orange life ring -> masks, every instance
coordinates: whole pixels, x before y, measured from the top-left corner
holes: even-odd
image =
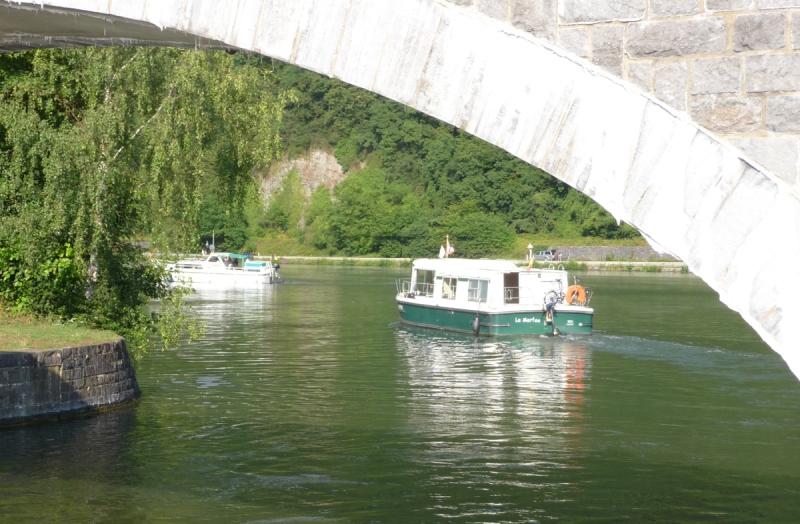
[[[585,305],[587,297],[585,288],[580,285],[575,284],[568,287],[567,290],[565,300],[567,304]]]

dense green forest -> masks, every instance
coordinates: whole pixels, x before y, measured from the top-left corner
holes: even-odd
[[[124,334],[133,345],[144,343],[155,330],[167,341],[181,329],[180,295],[166,285],[164,271],[146,259],[138,245],[149,245],[161,252],[194,251],[213,236],[218,249],[276,252],[276,246],[319,254],[426,256],[436,253],[445,235],[451,236],[461,257],[507,254],[521,235],[613,239],[635,237],[636,231],[615,221],[594,203],[544,173],[451,126],[364,91],[318,75],[253,55],[159,49],[110,49],[48,50],[0,55],[0,306],[30,313],[80,319]],[[261,179],[276,160],[304,154],[312,148],[331,150],[348,176],[331,190],[322,188],[308,195],[297,173],[289,174],[266,203],[259,191]],[[156,318],[143,307],[157,297],[172,314]]]
[[[155,332],[167,343],[191,324],[180,308],[181,293],[167,287],[164,270],[144,257],[135,241],[146,237],[171,250],[198,245],[209,202],[219,202],[216,212],[223,221],[238,213],[253,187],[252,170],[268,164],[278,156],[280,120],[290,96],[282,91],[268,69],[223,52],[191,52],[166,49],[110,49],[50,50],[0,55],[0,307],[28,313],[76,319],[123,334],[134,348],[145,346]],[[162,315],[155,316],[144,307],[151,299],[162,299]]]
[[[366,91],[289,65],[273,64],[279,87],[297,94],[295,101],[287,107],[281,134],[286,155],[299,155],[311,148],[333,149],[340,164],[352,174],[331,193],[323,187],[303,204],[296,180],[288,176],[281,191],[271,199],[262,225],[272,231],[279,230],[303,243],[328,254],[402,256],[421,256],[435,254],[446,234],[457,240],[459,256],[497,255],[509,252],[517,235],[531,235],[570,239],[585,237],[612,239],[637,237],[635,230],[616,221],[592,201],[547,174],[458,129]]]

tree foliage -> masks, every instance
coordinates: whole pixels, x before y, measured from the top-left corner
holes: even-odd
[[[423,256],[435,253],[447,233],[465,249],[460,255],[479,256],[503,253],[513,241],[514,234],[544,233],[568,237],[585,236],[612,238],[637,236],[631,227],[618,225],[611,216],[590,200],[547,174],[460,130],[373,94],[291,66],[278,66],[276,70],[279,85],[297,92],[298,98],[287,108],[283,138],[287,152],[298,154],[313,146],[331,147],[344,169],[354,168],[353,174],[330,195],[330,203],[323,206],[320,195],[314,195],[314,220],[306,220],[305,242],[332,253],[357,254],[371,253],[396,256]],[[364,161],[369,168],[360,171],[356,168]]]
[[[191,52],[168,49],[107,48],[74,50],[46,50],[0,56],[0,292],[3,301],[33,312],[85,317],[95,324],[125,333],[144,332],[154,323],[141,307],[150,299],[169,296],[161,270],[146,262],[132,240],[146,234],[172,249],[196,245],[204,204],[213,199],[220,207],[237,209],[249,185],[252,167],[273,160],[280,146],[278,131],[286,96],[278,92],[267,69],[239,63],[236,57],[220,52]],[[56,292],[39,296],[59,279]]]

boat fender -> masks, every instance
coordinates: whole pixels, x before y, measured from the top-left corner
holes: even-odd
[[[475,336],[479,335],[480,329],[480,320],[479,315],[476,315],[473,320],[472,323],[472,330]]]
[[[587,296],[586,289],[582,286],[577,284],[573,284],[567,288],[565,300],[567,304],[574,304],[583,306],[587,300]]]

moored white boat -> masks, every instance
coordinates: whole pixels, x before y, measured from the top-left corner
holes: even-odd
[[[451,258],[419,259],[413,262],[411,278],[398,281],[396,300],[402,321],[407,324],[472,333],[477,335],[536,334],[588,334],[592,332],[594,310],[588,306],[591,299],[591,291],[578,284],[569,285],[568,272],[559,268],[548,269],[522,268],[507,260],[475,260]]]
[[[256,261],[246,255],[227,252],[210,253],[203,259],[185,259],[172,264],[168,264],[167,268],[175,285],[184,285],[194,288],[222,289],[231,288],[250,288],[262,286],[280,281],[279,266],[268,261]]]

